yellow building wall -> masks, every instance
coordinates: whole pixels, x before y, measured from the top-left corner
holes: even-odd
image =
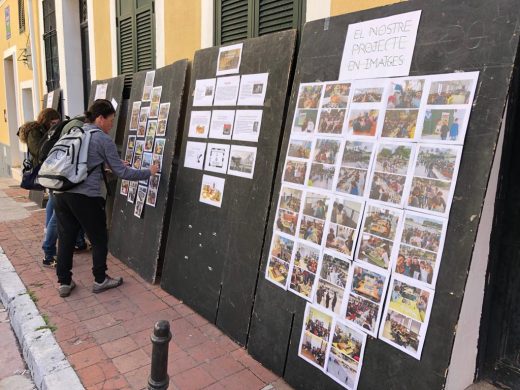
[[[186,58],[193,59],[194,52],[200,48],[201,38],[201,0],[190,1],[182,0],[164,0],[165,52],[165,64],[169,64],[175,61]],[[162,15],[155,14],[156,19]]]
[[[0,1],[0,51],[1,55],[0,66],[0,143],[9,144],[9,137],[8,124],[3,113],[7,111],[5,89],[4,52],[11,48],[16,47],[16,52],[13,63],[17,80],[15,80],[18,90],[18,97],[17,106],[21,118],[23,118],[22,108],[20,83],[28,80],[33,80],[33,71],[21,61],[17,61],[22,49],[26,48],[30,49],[29,31],[28,2],[25,0],[25,32],[19,33],[18,4],[17,0]],[[11,38],[7,39],[6,34],[5,11],[8,6],[10,10],[10,16]],[[33,1],[33,13],[35,20],[35,24],[37,24],[38,9],[36,1]],[[36,40],[37,52],[35,54],[39,60],[40,52],[39,35]],[[40,73],[40,81],[41,79],[41,69],[36,70]],[[40,67],[40,63],[38,59],[37,63],[39,69]]]
[[[356,1],[348,0],[331,0],[331,16],[334,16],[342,14],[347,13],[363,10],[376,7],[397,3],[404,0],[354,0]]]
[[[104,0],[93,0],[93,5],[94,13],[93,17],[95,57],[96,75],[92,75],[92,80],[96,79],[100,80],[110,78],[112,77],[112,66],[111,35],[110,10],[110,1]]]

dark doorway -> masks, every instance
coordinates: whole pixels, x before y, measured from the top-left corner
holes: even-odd
[[[480,342],[479,355],[480,370],[478,376],[482,379],[487,379],[505,388],[520,389],[520,195],[520,132],[518,128],[520,121],[520,77],[519,70],[515,69],[510,91],[504,138],[504,147],[500,170],[492,233],[490,239],[490,260],[488,268]]]
[[[80,24],[81,45],[82,61],[83,66],[82,70],[83,84],[84,106],[85,110],[87,107],[91,84],[90,64],[89,45],[88,13],[86,0],[80,0],[79,4]]]

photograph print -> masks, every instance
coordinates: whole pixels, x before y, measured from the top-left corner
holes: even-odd
[[[408,173],[411,165],[414,152],[414,146],[409,144],[399,143],[383,143],[378,146],[374,164],[374,172],[371,179],[369,194],[369,198],[375,200],[395,205],[401,206],[404,200],[403,196]]]
[[[434,142],[450,144],[458,144],[462,145],[464,141],[467,123],[466,122],[466,116],[470,109],[455,109],[449,108],[447,109],[428,109],[425,111],[420,140],[424,142]]]
[[[446,231],[447,220],[432,216],[407,210],[404,215],[400,243],[397,254],[397,258],[394,264],[394,273],[416,280],[432,288],[434,287],[441,259]]]
[[[326,247],[335,252],[340,256],[352,259],[354,246],[357,240],[360,221],[363,213],[364,203],[356,200],[342,197],[336,197],[333,202],[331,216],[330,220],[327,226]]]
[[[371,204],[366,204],[362,226],[362,232],[357,246],[356,259],[376,266],[389,271],[394,248],[394,243],[402,216],[402,210],[381,207]]]
[[[340,384],[348,389],[355,390],[357,387],[362,366],[364,352],[366,341],[366,334],[351,327],[346,323],[338,319],[334,320],[332,338],[325,371],[327,375]]]
[[[289,157],[299,158],[304,159],[309,159],[311,154],[312,141],[306,140],[290,139],[289,144],[287,155]]]
[[[215,206],[220,208],[222,203],[225,184],[225,179],[223,178],[208,175],[204,174],[202,179],[201,190],[199,200],[200,202]]]
[[[302,185],[305,183],[305,179],[308,163],[303,161],[300,161],[292,159],[287,159],[285,165],[283,180],[284,182]]]
[[[431,82],[428,94],[427,105],[470,105],[472,104],[479,72],[466,72],[463,74],[456,73],[443,75],[436,75]]]
[[[441,216],[448,216],[459,167],[462,146],[435,145],[419,145],[413,168],[413,176],[410,187],[407,202],[408,208]]]
[[[315,366],[323,370],[325,363],[325,357],[331,334],[333,317],[330,315],[325,313],[313,305],[307,303],[305,310],[304,319],[298,352],[298,356]]]
[[[134,101],[132,105],[131,117],[129,127],[129,131],[133,131],[137,130],[139,119],[139,115],[141,103],[141,101]]]
[[[231,145],[227,174],[250,179],[254,178],[253,177],[257,152],[257,147],[250,147],[238,145]]]
[[[341,166],[338,172],[336,191],[356,196],[364,197],[365,195],[368,173],[371,166],[374,150],[374,143],[369,141],[354,141],[346,140],[344,147],[343,154],[341,158]]]
[[[325,222],[327,216],[330,200],[328,196],[320,193],[308,192],[306,195],[303,208],[303,213],[300,224],[299,231],[299,238],[303,239],[317,245],[321,245],[324,230]]]
[[[412,78],[410,79],[391,79],[390,85],[390,89],[387,100],[387,109],[395,109],[410,108],[417,109],[420,107],[425,81],[425,79],[417,78]]]
[[[314,84],[300,84],[300,87],[298,97],[297,108],[302,109],[318,109],[320,101],[323,88],[323,84],[319,83]]]
[[[316,274],[318,266],[320,250],[300,242],[299,242],[296,243],[293,262],[290,272],[289,279],[289,290],[302,298],[310,300],[316,278]]]
[[[415,138],[419,110],[415,109],[398,109],[394,110],[386,110],[385,116],[381,133],[381,137],[398,139],[411,140]]]
[[[385,310],[383,316],[383,320],[379,332],[379,338],[400,350],[418,359],[420,359],[425,336],[427,330],[434,294],[434,290],[422,287],[415,281],[412,280],[405,282],[397,275],[392,278],[386,300]]]
[[[292,129],[291,136],[301,134],[305,135],[309,135],[313,134],[317,125],[318,109],[297,109],[295,115]]]
[[[367,108],[365,109],[351,109],[347,123],[347,135],[369,137],[375,137],[377,132],[378,123],[379,115],[379,109],[373,109]]]
[[[351,265],[350,261],[344,260],[336,257],[328,253],[324,253],[317,274],[318,278],[313,295],[312,302],[337,315],[341,313],[341,304],[348,279],[348,275]]]
[[[346,115],[346,109],[331,109],[327,108],[321,110],[317,132],[321,134],[341,135],[343,131],[343,127]]]
[[[269,256],[268,264],[266,270],[265,278],[279,287],[286,289],[289,271],[294,245],[294,241],[280,234],[275,233],[273,236]]]
[[[349,97],[351,85],[350,83],[345,83],[342,82],[338,83],[326,83],[324,87],[324,94],[321,106],[323,108],[347,108],[348,104]]]

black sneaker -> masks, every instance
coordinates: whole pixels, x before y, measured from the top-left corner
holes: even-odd
[[[88,249],[88,245],[86,242],[80,245],[76,245],[75,244],[74,251],[83,251]]]
[[[44,267],[51,268],[56,268],[57,262],[55,258],[53,256],[52,258],[46,259],[43,260],[42,263]]]

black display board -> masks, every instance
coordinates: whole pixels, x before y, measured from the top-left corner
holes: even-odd
[[[134,203],[127,202],[127,197],[120,194],[121,179],[116,188],[112,219],[112,227],[109,239],[109,250],[116,257],[131,267],[149,282],[156,282],[162,266],[164,246],[169,224],[169,219],[173,190],[175,183],[175,166],[176,152],[182,129],[183,118],[181,110],[184,102],[188,64],[188,60],[181,60],[172,64],[156,70],[155,75],[154,86],[162,86],[161,103],[170,102],[169,118],[167,125],[160,183],[155,207],[145,205],[141,218],[134,216]],[[135,74],[133,78],[131,95],[128,103],[129,111],[127,117],[131,118],[132,102],[141,101],[146,74],[146,70]],[[127,129],[123,145],[125,149],[128,141],[130,119],[126,124]]]
[[[125,123],[127,106],[123,100],[124,76],[118,76],[113,78],[102,80],[96,80],[92,81],[89,95],[88,106],[89,106],[94,102],[96,93],[97,86],[100,85],[106,84],[106,92],[104,98],[110,101],[115,100],[117,107],[112,129],[109,134],[119,147],[124,135],[124,127]],[[117,184],[117,178],[107,175],[109,190],[107,194],[105,207],[107,215],[107,225],[110,229],[111,223],[111,219],[115,197],[115,193]],[[119,144],[118,141],[118,134],[119,136]]]
[[[121,113],[125,108],[122,103],[123,99],[124,76],[118,76],[113,78],[102,80],[96,80],[92,81],[88,103],[89,107],[94,101],[95,96],[98,85],[102,85],[106,84],[106,94],[104,98],[110,101],[114,99],[118,106],[116,112],[114,120],[114,124],[109,134],[115,141],[116,137],[116,133],[118,128],[119,120],[122,114]]]
[[[58,88],[57,90],[51,91],[53,94],[52,100],[50,106],[48,103],[48,97],[49,93],[44,94],[42,103],[42,107],[45,108],[52,108],[59,111],[60,105],[61,93],[61,89]]]
[[[464,71],[481,71],[468,129],[447,231],[444,253],[436,288],[435,297],[421,360],[417,360],[381,341],[368,338],[358,389],[442,389],[445,383],[462,300],[485,193],[517,50],[519,33],[518,12],[520,1],[504,0],[490,2],[482,0],[460,1],[449,0],[440,2],[413,1],[315,21],[306,24],[303,31],[284,137],[280,155],[285,156],[300,82],[338,80],[347,29],[350,24],[416,10],[422,10],[410,75],[423,75]],[[263,278],[268,258],[269,246],[265,244],[247,349],[254,357],[298,389],[328,389],[341,388],[338,384],[298,356],[298,349],[306,300],[279,288]],[[280,187],[284,156],[278,164],[266,244],[271,241],[273,224]]]
[[[263,109],[259,138],[257,143],[232,140],[190,138],[190,141],[213,142],[234,145],[245,145],[257,148],[256,162],[252,179],[188,168],[184,167],[189,125],[192,109],[195,80],[215,78],[219,46],[197,51],[194,59],[187,113],[172,213],[172,224],[168,238],[165,259],[165,265],[161,283],[162,288],[181,299],[210,321],[214,322],[238,342],[245,344],[247,337],[267,218],[272,184],[283,124],[296,36],[295,31],[287,31],[244,41],[239,75],[269,73],[264,106],[197,107],[192,110],[235,109]],[[199,202],[203,174],[225,178],[221,208]]]

